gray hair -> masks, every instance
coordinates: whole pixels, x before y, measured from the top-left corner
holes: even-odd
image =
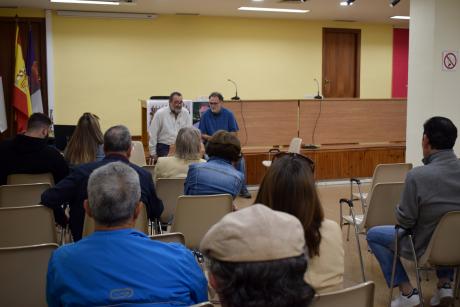
[[[177,135],[176,140],[176,149],[175,156],[180,159],[189,160],[196,160],[200,158],[201,140],[201,131],[194,127],[186,127],[180,129]]]
[[[104,137],[104,150],[107,152],[127,152],[131,146],[131,135],[127,127],[123,125],[118,125],[110,128],[105,132]]]
[[[124,223],[133,217],[136,206],[140,200],[141,192],[139,176],[135,170],[126,164],[121,162],[113,162],[101,167],[97,169],[90,175],[88,183],[88,203],[94,218],[98,224],[108,226],[118,226]]]

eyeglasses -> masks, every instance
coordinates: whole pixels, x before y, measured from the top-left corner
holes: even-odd
[[[313,174],[315,169],[315,165],[314,161],[309,158],[308,157],[301,154],[294,153],[288,152],[280,152],[273,156],[273,162],[278,159],[286,156],[290,157],[294,159],[300,159],[306,162],[309,166]]]

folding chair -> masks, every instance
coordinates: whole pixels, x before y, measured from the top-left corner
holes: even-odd
[[[369,202],[368,209],[364,215],[357,215],[355,212],[352,200],[342,199],[339,201],[340,205],[347,204],[350,210],[350,215],[342,216],[342,209],[340,209],[341,219],[345,220],[348,225],[347,236],[347,241],[349,237],[349,231],[350,225],[354,226],[355,233],[360,261],[363,282],[366,281],[364,270],[364,266],[359,239],[359,234],[364,234],[372,227],[382,225],[392,225],[396,224],[396,219],[394,213],[395,208],[400,200],[404,186],[404,182],[397,182],[393,183],[379,183],[373,188]]]
[[[7,247],[31,245],[47,243],[57,243],[57,236],[53,211],[45,206],[39,205],[34,206],[10,207],[0,208],[0,247]]]
[[[173,233],[161,234],[160,234],[149,236],[152,240],[160,241],[166,243],[180,243],[184,245],[185,245],[185,238],[183,234],[178,232]]]
[[[291,153],[295,153],[299,154],[300,152],[302,141],[302,139],[297,137],[293,137],[295,138],[292,138],[288,149],[287,152]],[[266,168],[270,167],[272,162],[271,155],[274,154],[281,152],[280,151],[280,150],[275,148],[269,150],[269,160],[266,160],[262,161],[262,163]]]
[[[56,244],[41,244],[39,245],[0,248],[0,275],[2,278],[2,285],[0,288],[0,295],[3,306],[39,306],[47,307],[46,296],[46,279],[48,263],[52,252],[59,246]]]
[[[151,173],[152,177],[152,179],[153,181],[155,177],[154,176],[155,166],[153,165],[143,165],[142,168]]]
[[[224,216],[228,213],[232,211],[232,196],[228,194],[217,194],[219,195],[180,196],[177,202],[176,212],[171,227],[171,232],[181,232],[185,237],[185,245],[192,250],[198,250],[201,240],[208,230]]]
[[[185,178],[159,178],[156,184],[156,190],[158,197],[162,200],[164,207],[163,211],[160,218],[159,229],[160,233],[162,233],[162,224],[167,226],[171,225],[176,209],[178,198],[179,196],[184,195],[184,188]]]
[[[332,292],[319,295],[316,295],[311,307],[328,307],[332,306],[351,307],[370,307],[374,306],[374,299],[375,285],[373,281],[369,281],[348,288]]]
[[[395,249],[390,286],[389,304],[391,304],[395,270],[396,268],[396,262],[398,255],[400,239],[406,235],[408,236],[416,272],[416,276],[417,286],[421,300],[420,306],[424,306],[423,299],[423,294],[421,284],[420,271],[433,270],[437,267],[451,267],[456,269],[454,288],[454,300],[458,297],[460,265],[460,245],[455,238],[460,232],[460,211],[451,211],[442,216],[432,235],[429,243],[424,253],[421,257],[417,257],[414,242],[414,235],[410,229],[406,229],[401,235],[399,231],[402,227],[395,225]]]
[[[144,149],[142,142],[138,141],[132,141],[132,145],[133,147],[131,152],[130,161],[132,163],[136,164],[140,166],[144,166],[147,165],[146,160]]]
[[[135,227],[134,228],[146,234],[148,234],[149,233],[148,228],[148,219],[146,206],[141,202],[140,204],[141,208],[140,209],[140,213],[135,223]],[[95,223],[93,218],[88,216],[89,215],[85,214],[82,237],[85,237],[92,234],[95,230]]]
[[[49,186],[54,186],[54,179],[51,173],[43,173],[39,174],[12,174],[8,175],[7,180],[8,185],[26,184],[43,183],[47,183],[51,185]]]
[[[377,165],[374,171],[371,183],[370,192],[373,188],[377,183],[398,182],[404,182],[407,172],[412,169],[412,163],[395,163],[393,164],[381,164]],[[361,181],[356,178],[350,178],[350,199],[355,200],[360,200],[363,212],[365,214],[366,202],[370,197],[369,193],[363,193],[361,189]],[[357,184],[358,191],[357,193],[353,192],[353,183]]]
[[[10,207],[27,206],[38,205],[41,200],[41,194],[52,186],[48,183],[37,183],[35,184],[28,184],[6,185],[0,186],[0,207]]]

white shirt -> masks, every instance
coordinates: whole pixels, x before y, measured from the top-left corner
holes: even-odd
[[[176,116],[171,110],[169,106],[160,109],[156,112],[153,118],[151,125],[149,129],[149,150],[151,155],[156,155],[156,147],[157,143],[171,145],[175,143],[178,131],[184,127],[192,127],[192,118],[187,109],[183,107],[180,113]]]

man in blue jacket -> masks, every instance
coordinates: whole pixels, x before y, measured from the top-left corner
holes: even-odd
[[[151,220],[160,216],[163,210],[163,204],[156,194],[151,173],[128,161],[131,154],[132,146],[130,133],[127,127],[120,125],[109,128],[104,135],[104,146],[105,158],[101,161],[84,164],[75,168],[73,172],[56,185],[43,193],[41,197],[41,203],[55,210],[55,217],[57,222],[64,226],[67,222],[62,205],[68,203],[70,206],[70,228],[74,241],[81,240],[85,213],[83,206],[84,200],[88,198],[87,189],[88,179],[91,173],[96,169],[109,163],[119,161],[128,165],[136,171],[139,177],[141,189],[141,196],[140,200],[146,205],[148,215]]]
[[[150,306],[188,306],[207,300],[207,282],[192,253],[180,244],[155,241],[133,228],[140,209],[141,190],[139,177],[135,170],[124,162],[119,161],[108,164],[97,169],[90,175],[88,183],[88,199],[84,203],[85,212],[95,220],[95,232],[76,243],[64,245],[54,252],[49,262],[47,278],[47,301],[49,306],[119,306],[123,305]]]

